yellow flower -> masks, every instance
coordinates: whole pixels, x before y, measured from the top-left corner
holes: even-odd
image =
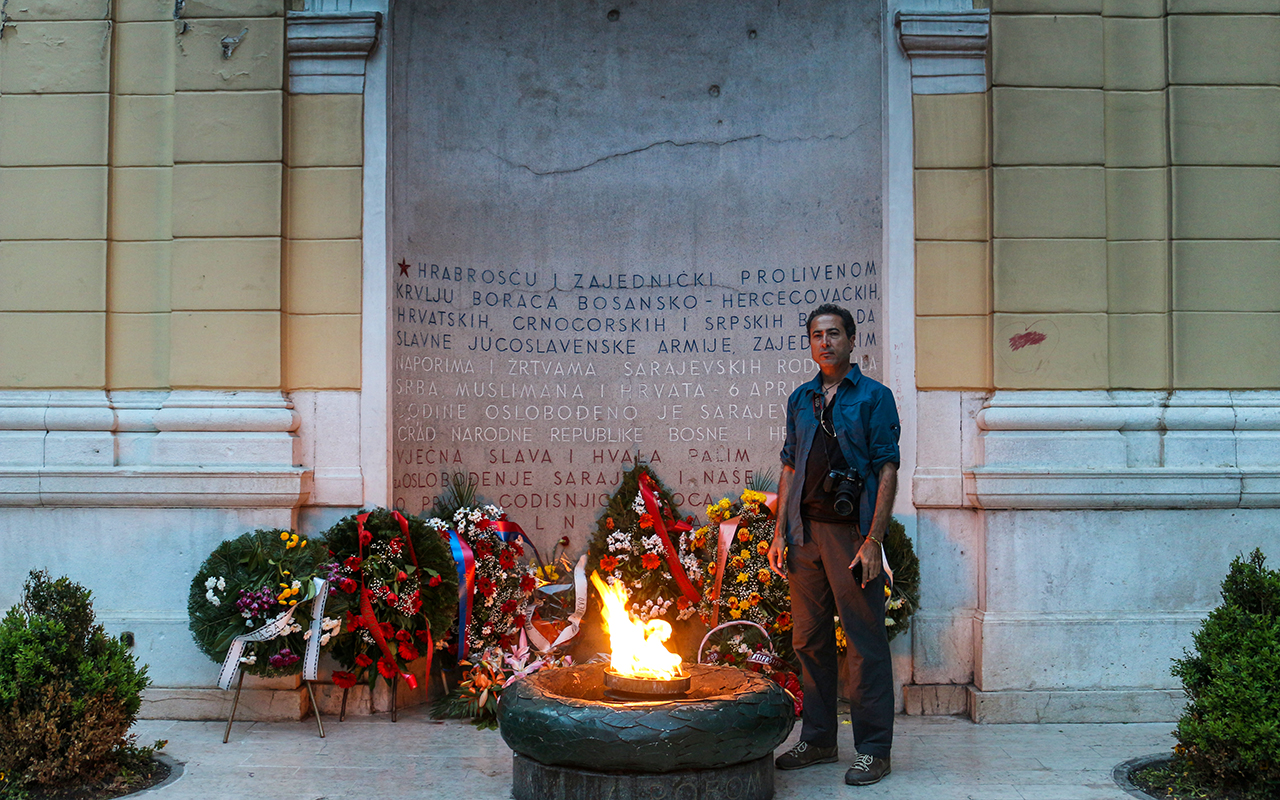
[[[751,556],[750,552],[745,548],[739,553],[738,557],[744,561],[750,560]]]
[[[306,540],[302,540],[299,544],[300,549],[301,548],[306,546],[307,542]]]
[[[752,592],[748,599],[751,606],[758,606],[761,600],[761,596],[756,592]]]
[[[288,589],[289,585],[284,583],[280,583],[279,586],[284,589]]]
[[[730,595],[727,601],[727,605],[731,608],[737,608],[739,604],[739,600],[736,596]]]
[[[768,585],[772,579],[772,573],[767,569],[761,568],[757,574],[757,579],[762,583]]]
[[[767,555],[769,548],[769,542],[762,540],[756,545],[756,550],[759,555]]]
[[[287,541],[289,538],[290,534],[287,532],[282,532],[280,535],[280,539],[283,541]]]
[[[296,605],[298,601],[296,599],[288,601],[288,605],[293,606],[291,605]]]
[[[732,619],[737,619],[741,618],[743,612],[738,609],[730,609],[730,615]]]
[[[739,557],[735,557],[731,560],[730,565],[735,569],[741,570],[745,566],[745,562]]]
[[[749,575],[744,572],[738,574],[736,578],[736,583],[746,583],[749,579]]]
[[[884,587],[884,594],[887,599],[891,596],[891,591],[890,587],[886,584]]]
[[[286,570],[282,570],[282,574],[286,575],[290,575],[291,573],[290,571]]]

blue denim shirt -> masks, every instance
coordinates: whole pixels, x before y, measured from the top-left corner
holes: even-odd
[[[899,447],[900,421],[892,393],[886,386],[861,374],[859,367],[854,363],[836,391],[833,414],[837,441],[848,465],[862,476],[864,485],[859,511],[859,527],[863,535],[868,535],[876,501],[880,468],[887,462],[900,463]],[[793,544],[804,544],[805,539],[800,510],[807,459],[820,421],[814,403],[822,395],[822,376],[820,372],[814,379],[796,388],[788,399],[786,437],[780,456],[782,465],[795,470],[784,505],[787,541]]]

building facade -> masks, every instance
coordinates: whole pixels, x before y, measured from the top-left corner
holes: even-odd
[[[552,10],[492,2],[457,7],[377,0],[37,0],[5,6],[0,26],[0,606],[14,603],[28,569],[42,567],[86,583],[110,629],[132,631],[155,683],[147,713],[164,716],[221,714],[215,670],[191,644],[185,606],[190,577],[220,539],[263,526],[319,531],[352,509],[401,501],[410,476],[459,469],[489,476],[502,444],[414,442],[461,426],[419,424],[405,399],[404,332],[467,334],[396,314],[432,308],[433,268],[492,244],[498,262],[558,276],[631,272],[636,256],[661,252],[673,284],[705,272],[709,321],[780,270],[796,295],[781,334],[800,332],[807,291],[821,291],[837,252],[879,267],[863,367],[894,389],[904,423],[898,509],[922,561],[922,607],[894,652],[907,713],[966,713],[980,721],[1130,721],[1174,719],[1182,699],[1168,668],[1216,597],[1232,556],[1280,539],[1280,5],[1274,0],[996,0],[990,9],[957,2],[710,3],[694,16],[668,5],[569,3]],[[484,333],[520,330],[527,318],[464,279],[445,311],[485,313]],[[725,460],[653,421],[644,442],[619,442],[637,456]],[[675,406],[636,398],[635,370],[600,380],[601,406],[667,413]],[[750,332],[698,338],[702,352],[753,359]],[[451,348],[429,337],[415,370],[444,372]],[[636,361],[667,351],[667,327],[634,336]],[[744,448],[763,470],[778,447],[766,438],[769,419]],[[581,31],[582,60],[567,66],[554,54],[565,31]],[[686,484],[690,513],[714,482],[700,466]],[[689,204],[678,216],[651,225],[664,191]],[[728,219],[779,222],[755,243],[750,226],[707,232]],[[620,317],[609,311],[545,316],[552,326]],[[549,468],[525,477],[531,499],[561,474]],[[452,42],[480,42],[442,66],[429,60]],[[801,189],[818,174],[835,212]],[[468,424],[490,406],[453,400]],[[543,536],[574,528],[557,513]],[[538,216],[544,196],[566,219]],[[405,470],[415,452],[433,469]],[[570,259],[564,241],[588,241]],[[626,298],[630,284],[599,295]]]

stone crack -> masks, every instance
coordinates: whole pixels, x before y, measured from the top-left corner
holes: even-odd
[[[569,174],[584,171],[605,162],[638,154],[660,147],[682,148],[691,147],[722,147],[749,141],[761,140],[774,144],[783,144],[807,142],[842,141],[852,136],[865,126],[865,123],[843,133],[818,136],[777,138],[762,134],[755,134],[722,140],[694,140],[680,141],[669,139],[662,140],[631,149],[601,156],[578,166],[541,170],[533,166],[508,159],[488,148],[483,151],[513,168],[522,169],[538,177]]]

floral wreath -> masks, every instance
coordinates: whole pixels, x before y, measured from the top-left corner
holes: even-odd
[[[791,642],[791,605],[788,581],[771,570],[767,555],[776,529],[776,516],[770,505],[776,506],[776,496],[748,488],[736,499],[724,498],[706,508],[708,523],[693,532],[691,543],[712,577],[699,610],[709,625],[715,627],[719,622],[740,620],[756,624],[767,631],[773,651],[794,666],[794,653]]]
[[[239,668],[252,676],[275,677],[299,673],[309,634],[311,604],[316,592],[315,577],[326,578],[324,547],[308,547],[308,541],[292,531],[260,529],[220,543],[201,565],[192,582],[188,602],[191,631],[199,649],[217,663],[223,663],[237,638],[259,629],[293,609],[293,613],[275,637],[247,643],[239,658]],[[340,624],[339,619],[323,618],[319,646],[327,645]]]
[[[333,683],[346,689],[366,680],[372,689],[379,675],[389,682],[400,675],[414,688],[417,679],[411,674],[411,663],[425,655],[429,672],[432,651],[443,644],[442,637],[451,625],[459,587],[447,545],[434,529],[420,520],[384,508],[345,517],[325,533],[325,542],[334,561],[331,566],[332,582],[330,605],[333,615],[342,619],[341,633],[332,643],[332,655],[344,669],[333,673]]]
[[[622,581],[628,593],[628,611],[643,622],[661,618],[671,621],[687,619],[697,614],[707,573],[692,548],[690,520],[677,520],[674,499],[646,464],[638,464],[623,475],[622,484],[612,497],[589,545],[587,572],[598,571],[609,586]]]
[[[440,518],[427,519],[426,524],[448,539],[464,590],[460,593],[459,612],[451,632],[458,636],[446,646],[462,660],[471,655],[481,658],[488,649],[497,648],[510,652],[514,647],[531,614],[531,600],[537,585],[535,568],[524,561],[528,539],[518,525],[508,519],[504,509],[488,503],[482,506],[458,508],[453,515],[452,524]]]

